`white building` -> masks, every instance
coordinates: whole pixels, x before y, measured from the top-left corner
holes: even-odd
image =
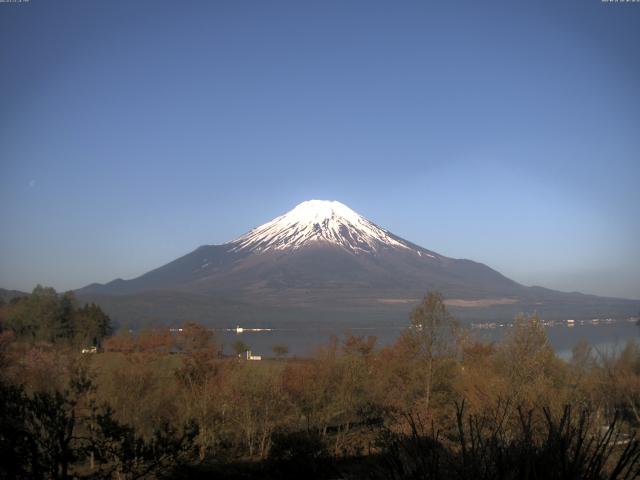
[[[258,361],[261,360],[261,356],[256,356],[251,354],[253,353],[249,350],[247,350],[246,353],[246,359],[249,360],[254,360]]]

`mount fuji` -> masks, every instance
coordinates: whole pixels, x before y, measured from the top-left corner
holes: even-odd
[[[637,313],[640,302],[553,291],[540,287],[525,287],[483,264],[469,260],[449,258],[400,238],[336,201],[309,200],[300,204],[288,212],[225,244],[202,246],[182,257],[131,280],[118,279],[106,284],[92,284],[77,291],[78,297],[99,303],[119,321],[134,324],[155,322],[174,323],[188,319],[199,320],[214,325],[227,325],[246,320],[258,325],[304,321],[369,322],[383,319],[405,321],[407,312],[427,290],[436,290],[443,294],[456,314],[464,318],[477,319],[511,317],[518,312],[535,310],[549,317],[616,315]]]

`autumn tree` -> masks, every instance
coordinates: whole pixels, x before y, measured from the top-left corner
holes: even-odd
[[[379,402],[374,386],[377,382],[377,372],[374,360],[377,337],[373,336],[359,336],[347,334],[342,343],[341,352],[334,367],[335,373],[332,377],[336,383],[334,403],[337,408],[333,423],[335,439],[333,443],[333,450],[336,455],[351,449],[350,453],[354,454],[358,446],[353,444],[352,429],[353,425],[369,420],[372,414],[372,407],[378,407]],[[373,408],[374,415],[378,412]]]
[[[112,408],[96,403],[94,376],[81,362],[71,367],[69,378],[64,388],[48,391],[37,391],[30,393],[20,385],[10,386],[0,382],[0,466],[0,478],[30,479],[113,478],[156,478],[159,472],[174,468],[178,460],[183,456],[189,457],[194,430],[190,425],[175,429],[166,422],[156,421],[151,434],[144,438],[132,426],[117,422]]]
[[[182,365],[174,371],[178,382],[178,394],[180,398],[181,416],[185,421],[191,419],[195,421],[198,429],[195,439],[199,460],[203,461],[209,455],[215,455],[219,446],[223,439],[227,411],[233,408],[226,400],[227,383],[230,377],[229,364],[220,361],[212,356],[199,352],[186,356],[183,360]]]
[[[136,350],[142,353],[160,355],[170,353],[174,343],[174,339],[168,328],[143,328],[138,334],[136,340]]]
[[[189,321],[183,324],[176,337],[176,345],[183,353],[191,353],[206,350],[213,350],[217,351],[219,347],[216,343],[213,331],[198,323]]]
[[[282,358],[286,356],[289,352],[289,347],[285,344],[277,344],[272,347],[272,350],[274,354],[275,354],[277,358]]]
[[[0,477],[5,478],[43,478],[66,479],[74,476],[71,471],[74,463],[85,456],[88,450],[88,439],[80,433],[87,419],[86,400],[93,388],[91,374],[87,367],[81,363],[76,363],[70,366],[69,377],[63,388],[48,390],[37,390],[31,393],[22,386],[8,386],[0,382],[0,451],[2,458],[0,469]]]
[[[286,365],[283,371],[283,388],[287,398],[292,406],[291,413],[296,415],[296,423],[303,425],[307,432],[318,435],[323,441],[327,440],[329,428],[333,426],[339,426],[351,412],[348,409],[350,393],[350,388],[356,384],[348,381],[346,364],[341,357],[340,343],[337,337],[332,336],[328,344],[320,347],[312,360],[299,364],[292,364]]]
[[[191,322],[184,325],[177,338],[178,345],[185,354],[181,366],[175,372],[179,387],[179,394],[182,398],[183,415],[194,420],[198,426],[198,432],[195,438],[199,458],[202,462],[208,454],[215,454],[217,447],[222,440],[222,431],[225,421],[225,412],[228,408],[224,401],[225,384],[227,367],[219,361],[219,348],[215,341],[215,337],[212,331],[198,324]]]
[[[373,351],[377,342],[377,336],[358,336],[351,334],[347,334],[343,342],[342,349],[346,355],[362,356],[365,357],[371,354]]]
[[[558,393],[565,380],[564,375],[565,369],[562,363],[555,355],[550,345],[542,322],[537,315],[526,316],[518,314],[513,325],[502,344],[496,357],[496,368],[504,376],[514,406],[523,405],[534,405],[537,401],[552,402],[560,408],[564,400]]]
[[[494,342],[488,343],[477,340],[467,339],[462,346],[462,356],[459,376],[455,386],[457,395],[465,399],[467,409],[475,414],[488,407],[495,408],[502,397],[507,393],[503,377],[494,369],[498,348]]]
[[[104,347],[106,351],[114,352],[129,353],[133,352],[135,349],[135,338],[131,330],[126,326],[121,326],[116,333],[116,334],[106,339],[104,343]]]
[[[599,367],[596,371],[600,386],[600,397],[607,410],[607,414],[611,417],[617,412],[621,413],[624,417],[635,425],[640,427],[640,345],[631,339],[619,353],[611,352],[600,352]]]
[[[114,409],[114,419],[121,423],[127,424],[134,428],[137,435],[148,439],[152,436],[155,429],[163,422],[169,421],[176,416],[176,385],[171,358],[165,357],[152,358],[147,355],[135,352],[119,356],[110,356],[111,364],[109,369],[102,374],[100,387],[98,391],[100,398],[107,402]]]
[[[230,406],[228,416],[235,426],[240,442],[247,450],[250,457],[256,454],[263,458],[267,456],[271,443],[271,437],[277,427],[286,427],[292,413],[283,391],[280,366],[271,368],[265,368],[261,365],[251,362],[247,362],[238,366],[231,381],[228,397]]]
[[[429,292],[419,305],[415,307],[411,313],[411,326],[407,336],[415,350],[416,360],[424,370],[424,405],[427,410],[429,409],[436,376],[441,366],[439,359],[454,354],[455,348],[457,322],[449,312],[440,293]]]

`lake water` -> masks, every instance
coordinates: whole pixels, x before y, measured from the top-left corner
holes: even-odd
[[[378,345],[387,345],[393,343],[406,326],[379,326],[337,327],[305,326],[286,328],[278,328],[268,331],[245,331],[241,333],[225,330],[216,331],[217,336],[222,339],[225,353],[231,353],[233,343],[237,340],[241,340],[250,347],[254,355],[273,356],[272,346],[285,343],[289,349],[289,356],[311,356],[319,346],[327,344],[333,334],[342,339],[347,332],[360,336],[372,335],[378,337]],[[640,342],[640,329],[635,322],[627,319],[619,319],[606,322],[602,320],[597,323],[575,321],[574,326],[568,326],[565,321],[545,326],[550,343],[558,355],[566,359],[570,358],[572,349],[582,338],[600,351],[620,350],[631,338]],[[471,334],[476,338],[487,341],[500,341],[512,327],[508,324],[491,326],[485,324],[471,327]]]

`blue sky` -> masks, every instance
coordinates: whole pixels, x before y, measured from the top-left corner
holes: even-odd
[[[485,262],[518,282],[640,299],[640,4],[603,3],[599,0],[508,2],[207,1],[35,0],[0,6],[0,287],[29,290],[38,282],[63,290],[118,277],[131,278],[203,245],[225,242],[307,199],[337,199],[396,234],[442,254]]]

